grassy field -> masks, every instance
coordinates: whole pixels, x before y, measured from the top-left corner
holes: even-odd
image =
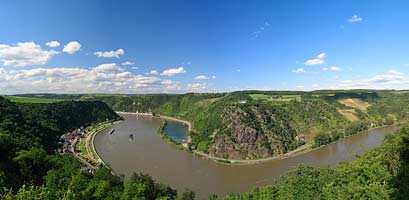
[[[300,101],[301,101],[301,95],[274,95],[256,94],[250,94],[250,97],[255,100],[259,100],[259,99],[271,101],[278,101],[285,102],[293,100]]]
[[[58,99],[44,98],[28,97],[10,96],[2,96],[5,98],[13,102],[22,103],[51,103],[63,101],[67,101],[69,99]]]

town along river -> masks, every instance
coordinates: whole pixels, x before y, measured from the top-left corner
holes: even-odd
[[[212,161],[203,159],[190,153],[180,150],[160,138],[157,131],[161,124],[161,120],[152,116],[122,115],[125,119],[122,123],[115,125],[115,132],[109,136],[110,127],[98,134],[95,138],[94,144],[99,155],[118,174],[122,174],[128,177],[134,172],[148,173],[159,182],[168,184],[182,193],[186,187],[196,192],[198,199],[207,199],[208,195],[213,194],[222,195],[245,192],[254,187],[271,184],[286,172],[300,164],[315,166],[333,166],[342,161],[354,159],[356,154],[360,154],[367,150],[372,148],[381,143],[387,133],[398,128],[392,127],[378,129],[353,135],[337,142],[307,153],[298,156],[256,164],[228,166],[219,164]],[[179,131],[186,132],[187,126],[179,126],[165,127],[165,131],[178,131],[172,137],[180,136]],[[130,134],[133,134],[133,141],[130,140]]]

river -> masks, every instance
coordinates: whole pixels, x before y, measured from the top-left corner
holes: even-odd
[[[222,165],[199,157],[178,149],[160,138],[157,131],[161,124],[161,120],[152,116],[122,115],[126,120],[114,126],[115,131],[112,135],[108,135],[109,129],[104,130],[95,137],[94,143],[99,156],[118,174],[122,174],[128,177],[134,172],[148,173],[159,182],[168,184],[177,189],[179,193],[188,188],[196,192],[198,199],[206,199],[211,194],[223,195],[248,191],[254,187],[271,184],[287,171],[301,164],[312,166],[333,166],[340,162],[354,159],[356,154],[361,154],[367,150],[373,148],[381,143],[388,132],[395,131],[397,127],[391,127],[376,129],[356,134],[339,141],[318,149],[298,156],[251,165]],[[170,123],[170,127],[165,127],[164,132],[177,139],[184,139],[180,133],[187,131],[187,126]],[[130,140],[130,134],[133,134],[133,140]]]

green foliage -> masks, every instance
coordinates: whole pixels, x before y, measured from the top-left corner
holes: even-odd
[[[181,196],[180,200],[195,200],[195,194],[194,192],[190,190],[187,190],[183,192]]]
[[[317,147],[328,144],[332,142],[332,139],[330,135],[326,133],[320,132],[322,133],[317,134],[314,138],[314,146],[312,147]]]
[[[151,176],[144,174],[138,174],[134,173],[130,178],[130,179],[125,181],[125,189],[121,199],[175,199],[177,196],[177,192],[169,186],[163,184],[157,183],[153,180]]]

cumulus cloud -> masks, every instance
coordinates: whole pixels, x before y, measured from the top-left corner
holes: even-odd
[[[45,44],[49,47],[54,47],[52,48],[60,46],[60,43],[57,41],[50,41]]]
[[[207,84],[202,83],[204,84],[199,83],[195,83],[193,84],[188,84],[188,90],[191,91],[203,90],[207,89]]]
[[[108,72],[123,71],[123,69],[116,65],[118,64],[114,63],[110,63],[108,64],[102,64],[95,67],[94,70],[98,72]]]
[[[136,64],[134,62],[126,61],[127,62],[123,62],[122,65],[126,66],[127,65],[131,65]]]
[[[124,55],[125,53],[126,52],[122,49],[119,49],[115,51],[101,52],[95,52],[94,55],[98,56],[96,57],[112,58],[120,58],[120,55]]]
[[[351,23],[354,23],[363,21],[363,18],[358,16],[359,15],[352,15],[354,16],[350,16],[352,17],[347,20]]]
[[[330,66],[332,67],[326,67],[322,69],[325,71],[341,71],[341,68],[337,66]]]
[[[343,89],[363,89],[361,88],[368,89],[407,89],[409,86],[409,78],[404,75],[404,73],[393,70],[390,70],[384,74],[377,75],[369,78],[352,80],[342,80],[338,81],[335,85],[329,87],[331,88],[338,89],[342,88]]]
[[[302,68],[298,68],[296,69],[291,71],[294,73],[301,74],[302,73],[306,73],[306,71]]]
[[[69,54],[73,54],[81,49],[81,44],[79,42],[75,41],[72,41],[70,42],[64,46],[63,51],[64,52]]]
[[[310,59],[304,62],[305,65],[310,66],[316,65],[320,65],[325,63],[325,60],[324,60],[326,56],[326,54],[325,53],[321,53],[319,54],[318,54],[316,58]]]
[[[33,65],[43,65],[49,62],[54,55],[59,53],[53,50],[49,51],[42,50],[41,46],[36,44],[33,42],[18,42],[15,46],[11,46],[4,44],[0,44],[0,61],[2,61],[4,66],[23,67]]]
[[[198,75],[200,76],[197,76],[193,79],[198,80],[208,80],[209,78],[209,77],[202,75]]]
[[[54,68],[40,68],[25,70],[7,70],[0,67],[0,91],[4,94],[8,94],[34,92],[79,93],[156,93],[171,92],[175,93],[189,91],[193,89],[198,90],[205,87],[198,85],[182,85],[178,82],[173,81],[156,77],[139,75],[125,70],[114,63],[108,63],[99,65],[88,69],[84,68],[68,68],[64,67]]]
[[[186,73],[186,71],[183,67],[179,67],[179,68],[168,69],[163,71],[161,74],[161,75],[166,76],[173,76],[177,74],[181,74]]]

